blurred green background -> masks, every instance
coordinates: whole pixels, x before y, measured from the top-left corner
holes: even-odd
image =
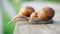
[[[2,9],[2,13],[3,17],[2,15],[3,19],[3,22],[4,34],[13,34],[15,26],[15,22],[14,24],[13,22],[8,25],[7,26],[8,23],[11,19],[6,9],[3,7]],[[34,1],[47,2],[60,3],[60,0],[10,0],[6,1],[9,2],[16,12],[17,14],[19,10],[21,6],[21,5],[23,2]],[[2,0],[2,2],[3,2],[3,1]]]

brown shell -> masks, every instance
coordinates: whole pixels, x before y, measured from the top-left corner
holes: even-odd
[[[29,17],[31,14],[31,13],[35,11],[31,6],[27,6],[22,10],[24,11],[20,11],[19,14],[21,16],[25,16]]]
[[[37,12],[33,12],[30,16],[30,19],[35,19],[37,16]]]
[[[38,18],[40,18],[42,20],[47,20],[53,18],[55,14],[55,12],[52,8],[48,7],[46,7],[41,10],[40,11],[38,14]]]

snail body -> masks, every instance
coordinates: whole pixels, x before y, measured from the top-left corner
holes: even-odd
[[[52,8],[48,7],[44,7],[46,8],[41,9],[38,14],[38,18],[42,20],[47,20],[53,18],[55,14],[55,12]]]

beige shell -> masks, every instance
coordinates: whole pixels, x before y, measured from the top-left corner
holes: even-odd
[[[38,12],[38,18],[40,18],[42,20],[46,20],[50,19],[54,17],[55,13],[54,9],[53,9],[49,7],[46,7],[42,9]]]

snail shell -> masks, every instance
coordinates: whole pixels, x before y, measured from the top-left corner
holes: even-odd
[[[41,9],[38,14],[38,16],[37,14],[38,18],[40,18],[42,20],[46,20],[50,19],[54,17],[55,13],[54,9],[53,9],[49,7],[44,7],[46,8]]]
[[[37,16],[37,12],[33,12],[30,16],[30,19],[35,19]]]
[[[23,16],[27,16],[28,18],[31,14],[31,13],[35,11],[31,6],[27,6],[23,8],[22,11],[20,11],[18,15]]]
[[[30,16],[29,23],[33,23],[31,22],[36,21],[37,17],[37,12],[33,12]]]

